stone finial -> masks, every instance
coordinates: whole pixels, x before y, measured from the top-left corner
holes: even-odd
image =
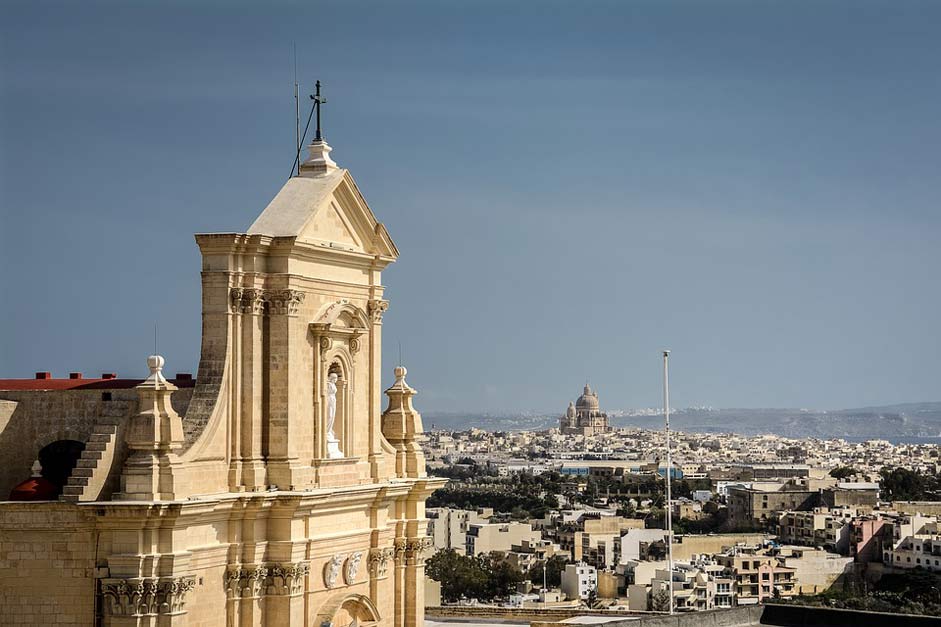
[[[338,169],[338,165],[333,161],[329,154],[333,149],[323,140],[314,140],[308,147],[308,159],[303,162],[300,167],[301,176],[307,175],[310,176],[322,175],[332,171]]]
[[[408,386],[405,380],[405,376],[407,375],[407,369],[403,366],[397,366],[394,370],[394,375],[396,379],[393,385],[399,387],[403,387],[407,388]]]
[[[165,359],[159,355],[150,355],[147,359],[147,364],[150,371],[150,376],[143,383],[168,384],[167,380],[163,377],[162,372],[163,367],[165,364]]]
[[[175,451],[183,446],[183,434],[182,419],[171,406],[171,395],[178,389],[163,377],[162,372],[165,361],[161,355],[150,355],[146,361],[151,375],[136,387],[139,398],[139,412],[130,419],[125,436],[129,453],[121,480],[122,489],[119,498],[133,500],[172,500],[178,496],[174,487],[173,469],[178,463]]]
[[[396,379],[392,386],[385,391],[389,401],[388,406],[381,418],[381,425],[383,436],[396,450],[396,475],[402,477],[425,477],[425,460],[419,443],[422,436],[423,428],[420,413],[412,406],[412,398],[417,392],[404,381],[408,370],[403,366],[397,366],[394,370]]]
[[[42,463],[38,459],[33,462],[31,469],[31,478],[38,478],[42,476]]]

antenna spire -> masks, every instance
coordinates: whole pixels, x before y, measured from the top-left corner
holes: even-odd
[[[296,147],[296,157],[295,161],[296,169],[296,175],[299,176],[300,172],[300,158],[301,142],[299,124],[299,98],[297,76],[297,58],[296,41],[293,45],[294,59],[294,89],[295,111],[295,125]]]
[[[319,142],[323,141],[321,118],[321,112],[322,104],[327,102],[326,98],[321,96],[321,83],[318,79],[315,84],[315,94],[309,97],[314,101],[314,106],[316,110],[316,127],[314,141]]]

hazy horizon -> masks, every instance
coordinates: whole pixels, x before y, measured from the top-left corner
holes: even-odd
[[[941,244],[941,143],[939,74],[941,3],[881,0],[766,3],[739,1],[646,0],[627,3],[491,2],[141,3],[4,2],[0,7],[0,253],[0,377],[30,377],[36,370],[144,377],[156,321],[168,372],[196,372],[200,339],[200,265],[193,232],[244,231],[284,183],[293,159],[294,125],[292,42],[296,41],[302,94],[325,82],[324,134],[403,254],[382,276],[391,306],[383,321],[384,376],[389,384],[400,342],[420,411],[518,412],[534,406],[562,411],[588,381],[599,391],[602,408],[656,407],[661,401],[661,349],[670,347],[672,405],[753,408],[856,408],[937,399],[941,372]]]

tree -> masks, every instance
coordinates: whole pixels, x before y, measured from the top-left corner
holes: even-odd
[[[515,566],[506,561],[502,553],[490,553],[492,554],[479,556],[482,571],[488,574],[487,592],[484,598],[491,599],[498,597],[507,597],[516,590],[517,585],[525,579],[525,575]]]
[[[441,583],[441,594],[446,601],[453,602],[463,597],[489,601],[496,597],[506,597],[515,590],[517,584],[525,579],[522,572],[504,559],[504,555],[500,553],[470,557],[461,555],[451,548],[440,551],[430,558],[426,565],[426,572],[429,577]]]
[[[459,555],[454,549],[446,549],[440,551],[429,559],[426,565],[426,573],[433,579],[441,583],[441,593],[445,600],[452,602],[462,597],[473,598],[485,598],[487,593],[488,577],[475,558]]]
[[[589,608],[594,608],[597,601],[597,591],[596,587],[592,587],[589,591],[587,596],[586,603]]]
[[[884,498],[888,500],[923,500],[926,496],[926,481],[923,475],[907,469],[898,467],[894,468],[887,467],[880,470],[880,487]]]
[[[535,564],[529,571],[528,576],[531,582],[535,585],[541,587],[543,583],[543,570],[545,569],[546,576],[544,581],[548,587],[557,587],[561,585],[561,575],[564,570],[568,560],[562,555],[554,555],[544,562]]]
[[[834,468],[829,472],[830,476],[835,478],[839,480],[843,480],[857,474],[857,470],[855,468],[847,466],[842,466]]]
[[[651,599],[651,610],[663,612],[668,612],[670,608],[670,598],[669,594],[666,590],[662,589],[652,594]]]

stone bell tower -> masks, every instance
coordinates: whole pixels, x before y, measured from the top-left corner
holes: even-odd
[[[58,382],[58,388],[4,394],[0,435],[24,449],[22,473],[46,445],[67,439],[79,449],[61,502],[46,500],[57,487],[36,477],[13,492],[32,502],[0,503],[0,544],[25,557],[0,560],[0,577],[14,593],[0,596],[0,614],[18,624],[40,624],[46,616],[69,617],[68,624],[111,627],[262,626],[422,627],[424,610],[425,500],[445,480],[427,477],[420,444],[422,426],[403,367],[397,368],[386,411],[382,412],[381,355],[383,316],[388,307],[380,274],[399,255],[395,245],[364,199],[348,171],[337,166],[319,129],[308,156],[246,232],[197,234],[196,240],[202,255],[202,342],[198,375],[165,379],[163,356],[149,356],[146,380],[101,378],[86,389],[83,382]],[[41,433],[43,425],[55,425],[79,407],[74,433]],[[33,440],[11,436],[29,427],[37,434]],[[0,447],[0,459],[13,459],[13,446]],[[32,555],[40,545],[50,552]]]
[[[383,298],[381,271],[399,255],[384,226],[376,220],[347,170],[340,169],[330,157],[331,148],[322,139],[312,143],[299,175],[290,179],[245,233],[197,235],[203,258],[204,324],[203,355],[206,378],[219,377],[219,385],[229,388],[226,398],[231,418],[226,486],[229,490],[298,489],[326,485],[355,484],[388,476],[381,433],[379,410],[382,315],[389,305]]]

